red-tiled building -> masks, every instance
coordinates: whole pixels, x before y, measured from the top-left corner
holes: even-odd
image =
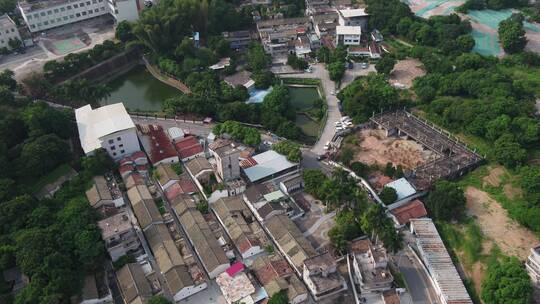
[[[182,161],[186,161],[195,157],[199,155],[203,154],[204,150],[202,146],[198,140],[193,136],[187,136],[176,141],[175,146],[179,156]]]
[[[177,152],[169,138],[166,134],[161,126],[157,125],[137,125],[138,135],[145,151],[149,158],[151,163],[155,166],[161,163],[174,163],[179,162],[179,160]]]
[[[121,165],[118,170],[119,170],[119,172],[123,179],[124,178],[125,178],[135,170],[135,168],[133,165],[129,164],[123,164],[125,165]]]
[[[416,200],[411,201],[404,205],[391,210],[390,213],[394,216],[396,224],[400,226],[406,225],[410,220],[427,216],[427,212],[424,205],[420,200],[416,199]]]
[[[177,197],[183,194],[191,194],[197,192],[197,188],[195,184],[190,180],[192,179],[187,178],[184,176],[185,177],[181,177],[179,181],[170,186],[166,189],[165,194],[168,200],[171,201]]]

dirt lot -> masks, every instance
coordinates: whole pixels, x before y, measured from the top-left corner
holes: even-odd
[[[390,162],[397,166],[400,165],[405,169],[412,169],[428,161],[435,159],[437,156],[432,152],[423,148],[423,147],[414,141],[391,137],[386,137],[384,130],[374,130],[370,129],[361,131],[356,134],[356,139],[357,145],[351,147],[355,152],[354,160],[369,164],[374,164],[385,165]]]
[[[522,260],[526,259],[529,254],[529,250],[532,245],[539,243],[539,239],[530,231],[520,225],[508,217],[507,211],[503,208],[485,192],[469,185],[465,192],[467,200],[468,214],[477,217],[477,222],[485,236],[493,240],[505,254],[518,256]]]
[[[302,218],[295,220],[295,222],[304,235],[311,243],[315,249],[322,250],[325,246],[329,245],[329,241],[328,232],[335,224],[334,218],[336,214],[335,212],[327,213],[323,213],[324,205],[319,201],[314,199],[309,194],[304,194],[305,199],[311,203],[311,210],[307,213]]]
[[[392,84],[398,84],[402,85],[407,88],[412,88],[413,80],[418,77],[424,76],[426,73],[421,62],[416,59],[405,59],[397,62],[390,76],[389,82]]]

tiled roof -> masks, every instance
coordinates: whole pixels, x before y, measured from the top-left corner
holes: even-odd
[[[165,194],[168,200],[170,201],[174,199],[178,196],[184,194],[188,194],[192,193],[197,192],[197,188],[195,184],[191,181],[191,179],[185,177],[181,177],[180,180],[169,187],[165,190]]]
[[[396,218],[400,225],[406,224],[412,219],[419,218],[427,216],[427,212],[423,204],[420,200],[416,199],[404,205],[394,209],[390,211]]]
[[[178,155],[173,145],[161,126],[157,125],[137,125],[139,136],[145,150],[149,157],[152,164],[156,164],[163,160],[170,158],[177,157]]]
[[[152,295],[152,291],[149,283],[145,276],[143,271],[142,266],[136,263],[130,263],[132,264],[127,264],[119,270],[116,273],[120,288],[122,292],[123,297],[127,303],[136,303],[139,299],[140,303],[144,302],[149,299]],[[140,297],[140,299],[136,298]]]
[[[188,136],[181,139],[178,139],[175,144],[175,147],[181,159],[183,159],[191,157],[195,155],[199,154],[204,151],[203,147],[202,146],[196,138],[192,136]]]

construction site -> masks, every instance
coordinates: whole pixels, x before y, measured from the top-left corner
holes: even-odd
[[[404,110],[397,110],[399,111],[387,112],[375,115],[369,120],[379,128],[386,130],[388,136],[403,136],[412,139],[438,155],[437,159],[432,160],[412,169],[407,175],[417,190],[424,190],[430,187],[436,181],[443,178],[450,179],[458,177],[478,166],[485,159],[480,155],[472,150],[464,143],[450,133],[425,120],[418,117]]]

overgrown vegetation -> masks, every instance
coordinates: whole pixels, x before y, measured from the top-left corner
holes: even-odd
[[[257,146],[260,144],[261,140],[260,134],[258,130],[254,128],[245,126],[237,122],[233,121],[227,121],[217,125],[212,129],[213,133],[219,136],[225,133],[231,136],[235,140],[239,141],[251,146]]]
[[[284,140],[274,144],[271,148],[276,152],[286,156],[289,161],[299,163],[302,159],[302,153],[300,149],[300,145],[294,142],[288,140]]]

